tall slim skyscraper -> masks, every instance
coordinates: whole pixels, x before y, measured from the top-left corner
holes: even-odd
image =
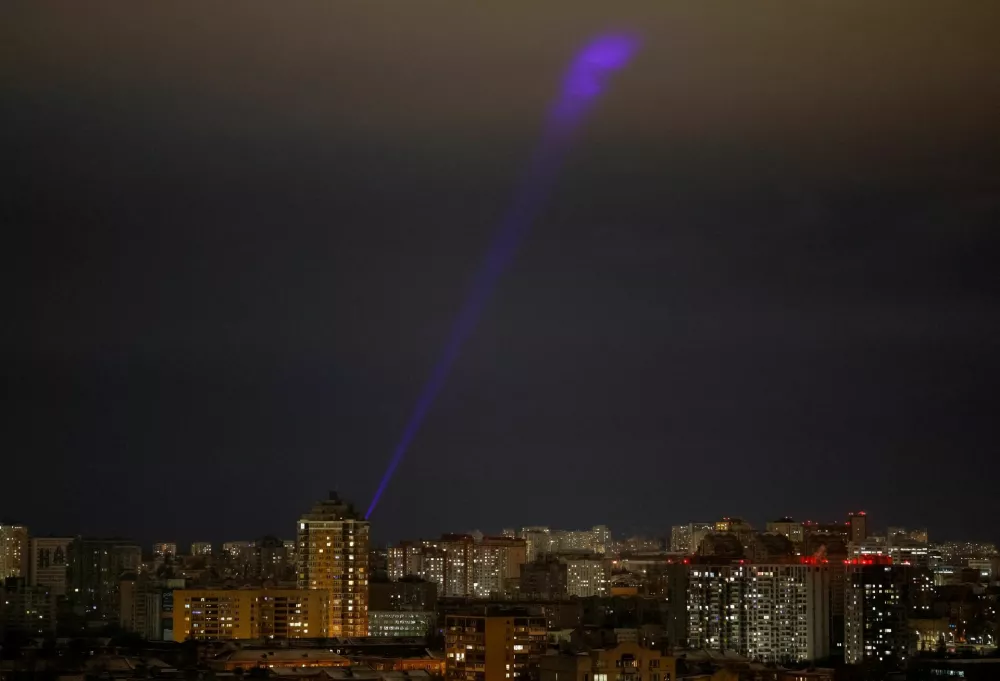
[[[328,635],[332,637],[362,637],[368,635],[368,594],[369,524],[351,504],[341,500],[335,492],[331,492],[328,499],[317,503],[298,521],[298,584],[300,588],[321,589],[329,592],[329,620]]]
[[[10,525],[0,524],[0,585],[8,577],[27,577],[27,570],[29,550],[29,540],[27,527],[20,525]]]

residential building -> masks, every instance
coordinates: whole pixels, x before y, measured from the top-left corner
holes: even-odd
[[[29,539],[28,528],[22,525],[6,524],[0,524],[0,583],[9,578],[27,578],[28,574],[29,546]]]
[[[285,541],[272,536],[266,536],[255,542],[249,570],[250,576],[261,579],[280,580],[295,579],[296,569],[295,556],[288,551]]]
[[[684,566],[687,610],[686,629],[686,648],[740,652],[744,648],[745,638],[744,605],[747,587],[743,566],[738,564],[728,565],[690,564]]]
[[[525,540],[526,548],[526,562],[534,560],[538,557],[552,551],[552,534],[550,528],[542,526],[531,526],[522,528],[520,537]]]
[[[669,566],[669,598],[667,635],[672,644],[682,647],[734,653],[769,663],[798,662],[823,658],[830,654],[831,598],[831,578],[833,565],[809,558],[794,563],[754,564],[739,561],[715,564],[697,560]]]
[[[445,624],[446,678],[467,681],[486,681],[535,678],[539,661],[546,651],[546,621],[544,617],[531,616],[525,609],[484,608],[465,614],[447,616]]]
[[[539,681],[615,681],[620,678],[632,681],[676,681],[678,677],[676,659],[659,649],[642,647],[638,642],[621,642],[613,647],[593,649],[588,651],[545,655],[540,659]]]
[[[55,594],[45,587],[31,587],[27,580],[21,577],[10,577],[0,583],[0,640],[9,632],[16,632],[31,636],[52,636],[56,633],[57,615],[57,600]]]
[[[887,539],[890,546],[894,546],[897,542],[927,544],[928,542],[928,533],[926,529],[909,529],[902,527],[889,527],[886,533]]]
[[[119,583],[119,621],[122,629],[137,634],[146,640],[154,641],[163,640],[164,625],[163,612],[164,589],[156,581],[131,573],[125,573]]]
[[[809,561],[810,564],[750,564],[743,566],[742,577],[746,580],[745,599],[742,605],[746,627],[743,644],[739,646],[739,652],[747,657],[769,663],[803,662],[825,658],[830,654],[830,566]]]
[[[240,541],[229,541],[222,544],[221,557],[228,569],[237,574],[243,576],[251,576],[253,572],[253,567],[256,555],[256,541],[250,541],[242,540]]]
[[[285,679],[301,679],[311,681],[332,681],[342,679],[346,681],[384,681],[378,678],[369,678],[365,675],[355,675],[351,669],[352,661],[346,657],[330,650],[313,646],[299,648],[290,643],[284,645],[241,647],[225,646],[225,650],[207,660],[207,665],[211,671],[203,676],[211,676],[215,673],[215,678],[228,679],[230,675],[220,675],[219,672],[230,672],[232,676],[244,676],[240,672],[247,672],[244,678]],[[344,676],[332,676],[338,668],[343,668]]]
[[[730,532],[735,533],[752,531],[752,526],[747,522],[742,519],[734,517],[724,517],[714,523],[714,531],[721,533]]]
[[[320,589],[288,589],[240,588],[236,589],[178,589],[173,592],[174,618],[174,638],[179,641],[190,640],[206,641],[244,639],[277,639],[279,640],[328,637],[330,593]]]
[[[521,594],[543,599],[558,599],[567,597],[567,563],[554,556],[544,555],[522,566],[519,590]]]
[[[600,525],[587,530],[557,530],[549,533],[549,547],[548,551],[560,553],[594,553],[602,555],[610,550],[612,543],[610,531],[606,526]],[[538,555],[544,555],[544,551]]]
[[[41,586],[46,588],[57,597],[66,595],[67,585],[68,563],[71,543],[75,540],[71,537],[33,537],[30,541],[29,568],[29,582],[31,586]]]
[[[849,540],[853,543],[860,543],[869,537],[867,522],[867,514],[863,511],[850,513],[848,518],[849,532]]]
[[[169,557],[171,559],[176,558],[177,554],[177,546],[176,542],[161,542],[153,544],[153,553],[154,557],[161,560]]]
[[[605,525],[596,525],[591,530],[593,537],[593,551],[599,555],[603,555],[610,552],[613,543],[610,529]]]
[[[341,500],[335,492],[331,492],[328,499],[319,502],[300,518],[298,525],[298,583],[300,588],[322,590],[329,594],[329,608],[328,637],[362,637],[367,635],[369,532],[369,524],[351,504]]]
[[[400,610],[402,611],[369,609],[368,614],[369,627],[368,636],[377,637],[425,637],[433,631],[437,616],[434,611]]]
[[[410,576],[398,581],[369,581],[369,589],[368,602],[369,610],[392,611],[412,610],[417,611],[433,611],[436,607],[438,586],[433,582],[423,580],[417,577]]]
[[[119,580],[124,573],[140,571],[142,552],[140,546],[126,539],[106,539],[78,537],[69,545],[67,567],[67,596],[75,611],[82,614],[87,621],[119,622]]]
[[[671,528],[670,547],[670,551],[674,553],[679,553],[694,554],[697,550],[701,542],[708,533],[714,531],[714,524],[705,522],[697,522],[684,525],[676,525]]]
[[[192,556],[199,556],[206,557],[212,555],[212,542],[193,542],[189,550]]]
[[[448,597],[462,597],[471,596],[484,598],[503,593],[507,579],[520,577],[521,566],[525,563],[526,543],[525,539],[512,539],[501,537],[484,537],[479,541],[471,534],[453,535],[443,535],[438,544],[444,553],[444,587],[442,595]]]
[[[633,536],[620,541],[613,542],[613,552],[617,555],[628,553],[636,553],[659,552],[663,551],[664,547],[664,543],[660,538],[641,536]]]
[[[795,544],[801,544],[804,540],[804,531],[803,524],[789,517],[784,517],[777,520],[767,522],[765,530],[769,533],[775,533],[783,535]]]
[[[574,596],[583,598],[609,595],[610,567],[607,561],[596,558],[565,558],[564,562],[566,567],[566,593],[570,596]]]
[[[670,542],[670,551],[674,553],[689,553],[691,545],[691,530],[690,525],[675,525],[671,527]]]
[[[864,662],[893,660],[899,662],[905,660],[909,647],[909,637],[907,625],[907,607],[908,566],[892,565],[887,556],[861,559],[853,559],[848,566],[845,587],[845,662],[849,664],[859,664]]]
[[[522,539],[513,539],[501,537],[484,537],[473,548],[473,562],[471,595],[481,598],[503,593],[507,579],[518,578],[522,567],[526,561],[526,542]]]
[[[387,572],[390,580],[398,580],[408,576],[415,576],[437,584],[439,593],[443,593],[445,585],[445,551],[439,547],[437,541],[421,541],[415,542],[406,541],[387,549]]]

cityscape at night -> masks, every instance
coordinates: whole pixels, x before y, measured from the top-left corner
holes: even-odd
[[[664,0],[507,2],[438,0],[154,1],[5,0],[0,6],[0,181],[3,424],[0,439],[0,681],[1000,681],[1000,432],[995,393],[1000,382],[1000,57],[996,2],[913,0],[713,3]]]
[[[289,522],[287,534],[250,540],[137,543],[126,539],[79,536],[36,536],[24,525],[0,525],[0,569],[6,581],[0,625],[10,641],[40,637],[94,637],[105,652],[147,647],[158,655],[182,655],[181,647],[170,652],[169,643],[196,644],[211,671],[266,669],[277,674],[356,674],[355,667],[445,678],[556,680],[559,673],[583,674],[617,660],[637,660],[636,680],[663,681],[686,678],[737,679],[765,671],[772,676],[751,678],[831,680],[849,668],[883,671],[904,668],[964,672],[962,659],[994,660],[1000,628],[1000,553],[993,543],[934,539],[925,528],[876,525],[866,511],[846,512],[841,519],[819,522],[782,517],[757,527],[737,516],[673,525],[661,536],[621,536],[604,524],[585,529],[558,529],[543,525],[501,529],[489,535],[477,530],[376,545],[371,539],[370,524],[351,502],[332,492]]]

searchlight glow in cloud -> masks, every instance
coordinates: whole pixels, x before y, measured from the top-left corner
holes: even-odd
[[[409,447],[442,387],[464,343],[473,330],[500,276],[509,264],[522,238],[533,222],[551,188],[573,134],[594,102],[602,93],[610,75],[628,65],[640,45],[635,37],[625,34],[606,34],[595,38],[578,53],[566,73],[560,95],[550,113],[540,145],[516,191],[512,205],[498,229],[455,322],[448,340],[419,397],[366,514],[366,519],[371,516],[395,471]]]

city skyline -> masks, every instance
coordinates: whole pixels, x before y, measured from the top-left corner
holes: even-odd
[[[591,532],[599,528],[608,533],[608,541],[622,541],[633,538],[661,541],[665,550],[670,550],[672,531],[681,526],[704,524],[706,528],[731,520],[745,523],[755,532],[773,532],[786,533],[782,526],[789,524],[796,526],[815,525],[826,527],[843,526],[850,537],[850,512],[845,509],[840,518],[809,518],[785,514],[768,515],[760,521],[745,514],[721,515],[717,514],[670,523],[663,526],[634,526],[614,527],[604,523],[590,524],[579,522],[566,525],[536,523],[528,524],[508,522],[496,527],[477,526],[432,528],[412,534],[393,537],[380,536],[377,530],[378,523],[366,521],[370,527],[372,548],[398,545],[402,542],[427,539],[445,535],[463,536],[478,533],[488,537],[503,538],[511,528],[519,538],[524,531],[543,528],[557,534]],[[144,534],[133,536],[118,532],[103,533],[90,531],[68,532],[50,531],[27,522],[4,518],[1,526],[26,527],[33,537],[48,538],[74,537],[78,536],[127,540],[142,546],[144,552],[159,556],[162,545],[175,545],[179,555],[202,555],[203,549],[192,553],[195,547],[202,549],[206,544],[217,552],[227,543],[253,543],[270,537],[293,542],[299,530],[301,511],[285,530],[252,530],[241,535],[230,532],[218,537],[210,537],[204,532],[185,530],[186,534],[165,536]],[[930,536],[929,544],[983,542],[1000,545],[1000,538],[988,535],[953,536],[936,532],[934,527],[899,519],[895,522],[884,522],[862,510],[861,515],[866,516],[867,535],[889,536],[894,530],[911,531]],[[350,498],[329,490],[328,495],[335,495],[353,504]]]

